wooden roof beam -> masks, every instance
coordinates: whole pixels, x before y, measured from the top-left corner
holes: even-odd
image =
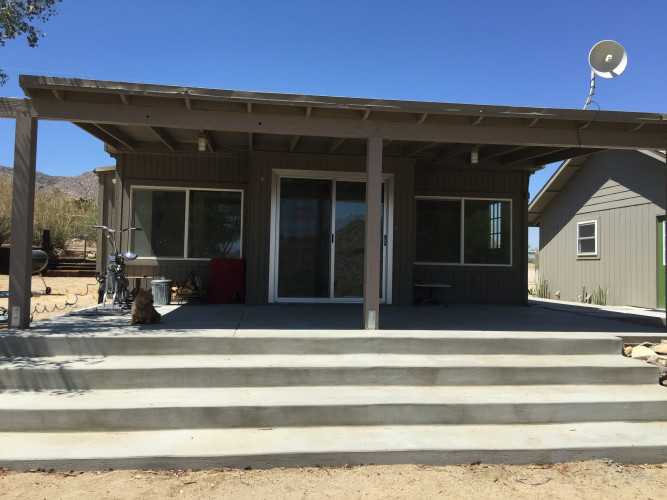
[[[149,127],[150,129],[160,140],[171,152],[176,151],[177,147],[177,143],[169,134],[164,128],[158,127]]]
[[[417,143],[406,149],[404,153],[404,157],[408,158],[417,154],[428,148],[435,146],[440,143],[428,142],[430,143]]]
[[[297,135],[295,135],[290,139],[289,148],[289,152],[292,153],[296,147],[296,146],[298,143],[301,136]]]
[[[535,165],[544,165],[563,161],[569,159],[596,153],[601,151],[600,149],[586,148],[569,148],[556,152],[540,156],[533,159],[532,162]],[[568,165],[567,168],[579,168],[579,166],[573,165]]]
[[[344,143],[345,139],[346,138],[334,138],[330,143],[328,149],[328,154],[332,154]]]
[[[113,137],[101,130],[92,123],[86,123],[74,122],[75,125],[82,129],[101,141],[117,149],[121,146],[120,142]]]
[[[106,103],[93,105],[81,102],[61,102],[54,99],[32,99],[32,106],[40,118],[79,122],[112,123],[188,129],[262,133],[270,134],[357,138],[363,139],[378,134],[385,138],[401,141],[439,142],[453,144],[525,145],[530,146],[629,149],[664,149],[667,138],[667,128],[656,127],[656,131],[646,132],[647,126],[638,133],[625,130],[608,130],[593,127],[578,131],[575,126],[545,126],[528,128],[523,125],[517,126],[515,121],[504,121],[500,124],[474,127],[468,124],[432,123],[428,120],[424,123],[383,121],[364,121],[357,119],[273,115],[255,113],[251,115],[232,111],[188,109],[158,106],[149,107]]]
[[[251,132],[249,133],[248,134],[248,151],[251,152],[253,151],[253,133]]]
[[[94,125],[102,131],[114,138],[121,144],[130,149],[135,149],[136,145],[136,141],[116,126],[112,125],[107,125],[99,124],[95,123]]]
[[[489,160],[501,156],[525,149],[524,146],[489,146],[485,147],[482,147],[480,151],[480,159]]]
[[[514,153],[505,155],[500,158],[500,165],[505,166],[536,160],[540,157],[570,149],[571,148],[552,148],[530,147]]]
[[[439,152],[437,156],[437,160],[445,160],[453,158],[467,153],[473,148],[474,144],[457,144],[446,147]]]

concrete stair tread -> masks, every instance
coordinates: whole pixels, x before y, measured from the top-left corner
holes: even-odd
[[[274,368],[297,369],[347,368],[404,367],[437,368],[487,366],[515,368],[542,367],[603,367],[634,368],[650,370],[656,367],[618,355],[601,354],[597,355],[568,355],[480,354],[467,355],[453,354],[390,354],[354,353],[350,354],[310,354],[202,355],[110,356],[89,356],[83,357],[61,356],[24,358],[18,357],[1,359],[0,368],[6,369],[19,368],[23,370],[119,370],[124,369],[159,370],[170,370],[186,368]]]
[[[112,468],[182,467],[184,463],[193,468],[212,467],[266,467],[358,464],[363,463],[428,463],[443,464],[466,463],[482,459],[488,463],[554,462],[579,459],[608,458],[616,460],[657,463],[667,460],[667,422],[661,422],[581,422],[577,423],[521,425],[360,426],[230,429],[186,429],[163,431],[105,432],[13,433],[0,433],[0,464],[13,469],[44,467],[69,470]]]
[[[179,339],[196,338],[235,338],[239,339],[252,338],[281,340],[286,339],[328,340],[345,339],[343,340],[396,339],[434,340],[442,339],[451,340],[455,339],[484,341],[500,339],[515,339],[527,341],[590,340],[618,339],[618,332],[549,332],[529,331],[439,330],[377,330],[373,331],[359,330],[320,330],[238,329],[200,330],[195,327],[185,330],[165,330],[159,326],[149,325],[132,325],[128,323],[115,328],[108,328],[98,331],[74,331],[65,326],[62,331],[54,330],[54,324],[44,328],[41,323],[36,323],[27,330],[0,333],[0,337],[39,337],[47,339],[61,337],[82,337],[96,339],[108,337],[133,339],[138,338],[175,338]],[[175,305],[157,306],[159,310],[174,311],[179,307]]]
[[[250,406],[268,407],[273,406],[320,406],[413,404],[424,405],[513,405],[619,402],[625,404],[634,404],[652,401],[661,401],[667,405],[667,390],[655,384],[606,386],[592,385],[568,385],[565,391],[562,385],[510,386],[339,386],[195,388],[100,390],[76,392],[13,392],[0,395],[0,408],[4,411],[36,411],[102,409],[169,408],[219,407],[228,408]]]

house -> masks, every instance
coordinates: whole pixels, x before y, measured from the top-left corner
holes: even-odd
[[[655,150],[627,151],[605,151],[565,161],[528,206],[529,225],[540,227],[540,251],[539,255],[540,279],[546,279],[553,298],[557,292],[562,300],[585,300],[597,290],[606,293],[606,305],[626,305],[650,308],[665,308],[665,199],[667,175],[665,165],[665,152]]]
[[[16,241],[29,239],[38,120],[67,120],[99,139],[116,162],[114,168],[100,170],[100,222],[118,229],[133,225],[143,228],[121,246],[140,255],[129,268],[130,275],[182,279],[195,269],[206,283],[211,258],[230,257],[245,261],[245,301],[253,305],[290,302],[362,302],[364,327],[379,328],[379,304],[409,306],[424,293],[456,303],[525,304],[527,276],[528,179],[542,165],[609,149],[658,148],[667,142],[667,121],[658,114],[475,105],[277,94],[21,75],[20,83],[29,99],[0,98],[0,116],[16,118],[17,184],[28,196],[15,197]],[[29,298],[22,252],[16,252],[14,299],[18,315]],[[98,255],[106,255],[100,238]],[[24,314],[15,324],[27,325]]]

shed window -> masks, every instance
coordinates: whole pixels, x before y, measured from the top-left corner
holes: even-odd
[[[417,263],[491,265],[511,265],[511,201],[504,200],[423,198],[416,200],[415,217],[415,247]]]
[[[135,188],[133,192],[132,209],[132,225],[143,230],[133,233],[133,250],[141,257],[188,258],[241,257],[242,191],[183,189],[167,189]]]
[[[597,221],[577,222],[577,256],[584,256],[597,255]]]

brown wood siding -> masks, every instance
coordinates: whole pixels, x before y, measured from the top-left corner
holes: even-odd
[[[476,168],[457,169],[422,165],[415,169],[415,196],[434,196],[476,198],[497,198],[510,199],[512,203],[512,266],[435,265],[429,264],[414,264],[414,281],[439,282],[451,285],[451,289],[435,289],[432,296],[454,303],[478,303],[521,304],[527,302],[527,237],[526,220],[528,180],[529,175],[521,172],[482,171]]]
[[[211,154],[207,153],[190,154],[121,153],[117,155],[117,163],[118,179],[116,184],[115,221],[113,227],[127,227],[131,224],[130,202],[132,186],[151,186],[222,189],[242,189],[244,193],[244,229],[242,255],[246,258],[247,245],[248,199],[248,158],[243,156]],[[200,276],[205,287],[208,287],[209,269],[209,260],[152,259],[148,261],[140,259],[127,264],[127,274],[132,277],[161,278],[176,280],[184,280],[191,271],[196,271]],[[129,238],[124,238],[122,242],[123,249],[129,249]]]
[[[584,287],[587,293],[593,292],[598,286],[608,291],[608,305],[629,305],[652,308],[657,307],[657,217],[664,215],[666,174],[664,164],[641,153],[629,151],[617,151],[596,154],[590,157],[580,170],[545,209],[540,225],[540,276],[548,281],[552,295],[559,291],[562,300],[577,300]],[[598,220],[598,255],[594,257],[577,257],[577,222]]]
[[[107,225],[112,224],[113,216],[115,209],[115,186],[114,182],[116,174],[116,171],[104,171],[98,173],[98,211],[97,218],[98,222],[103,221],[103,225]],[[98,229],[96,237],[97,251],[96,268],[97,272],[102,272],[106,265],[106,256],[108,253],[108,245],[107,240],[102,231]]]
[[[336,156],[255,154],[251,162],[251,174],[249,182],[250,214],[249,226],[253,229],[246,233],[248,237],[246,301],[250,304],[267,304],[269,293],[272,172],[276,169],[305,170],[335,172],[365,172],[365,158]],[[412,300],[412,242],[413,199],[413,160],[391,159],[384,158],[382,172],[394,174],[394,203],[393,270],[392,303],[396,305],[409,305]]]
[[[412,305],[415,280],[444,281],[453,285],[450,299],[455,302],[490,303],[522,303],[526,301],[525,268],[527,259],[524,223],[528,175],[523,173],[437,168],[417,165],[414,159],[384,158],[382,172],[393,174],[393,221],[392,304],[402,306]],[[244,189],[244,216],[243,257],[246,262],[246,303],[253,305],[267,304],[269,296],[272,174],[275,169],[338,172],[365,172],[365,157],[254,153],[251,158],[208,154],[173,154],[126,153],[118,155],[116,194],[114,210],[120,226],[125,227],[130,223],[130,198],[132,186],[171,186]],[[512,200],[512,266],[414,266],[414,217],[415,195],[424,195],[504,198]],[[191,270],[197,271],[208,287],[208,262],[166,259],[148,261],[134,261],[127,271],[131,276],[183,280]]]

